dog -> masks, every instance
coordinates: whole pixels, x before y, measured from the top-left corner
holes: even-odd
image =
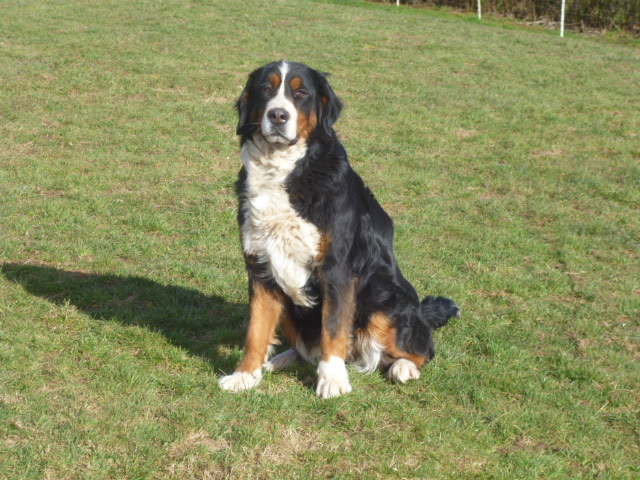
[[[317,394],[323,398],[336,397],[352,391],[345,362],[353,362],[362,373],[386,368],[389,379],[402,382],[419,378],[422,366],[436,354],[431,334],[461,312],[455,302],[447,298],[428,296],[421,301],[415,290],[402,274],[395,259],[393,247],[394,230],[392,221],[349,163],[346,151],[333,128],[344,106],[323,74],[303,64],[281,61],[268,64],[252,72],[237,103],[242,165],[237,183],[238,217],[242,247],[249,281],[250,315],[244,355],[235,372],[218,380],[222,389],[235,392],[253,388],[261,382],[263,369],[276,371],[302,360],[318,365]],[[278,326],[292,347],[269,360]]]

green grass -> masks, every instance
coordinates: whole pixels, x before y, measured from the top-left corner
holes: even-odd
[[[0,479],[372,478],[632,478],[640,475],[639,433],[640,201],[640,48],[573,36],[563,40],[542,32],[474,21],[443,13],[350,2],[270,1],[3,2],[0,16]],[[324,402],[314,396],[315,369],[310,365],[267,376],[255,391],[236,395],[220,392],[216,376],[231,371],[240,357],[247,313],[246,281],[239,246],[233,185],[239,164],[234,105],[249,70],[279,58],[301,61],[333,74],[332,84],[347,106],[337,126],[354,165],[396,221],[396,252],[403,271],[421,293],[448,295],[462,305],[464,316],[436,334],[438,354],[418,382],[399,387],[377,375],[352,374],[353,394]]]

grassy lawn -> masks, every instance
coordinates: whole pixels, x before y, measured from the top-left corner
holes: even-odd
[[[0,4],[0,479],[444,478],[637,478],[640,474],[640,236],[640,44],[623,45],[475,20],[471,17],[356,2],[272,1],[9,1]],[[248,311],[246,279],[240,252],[233,185],[240,164],[233,105],[250,70],[282,57],[332,72],[332,84],[347,106],[337,126],[354,166],[395,219],[397,255],[404,273],[422,294],[446,295],[458,301],[465,314],[437,333],[437,355],[420,380],[404,386],[390,384],[383,376],[351,374],[354,393],[326,402],[314,396],[315,368],[309,365],[267,376],[255,391],[236,395],[220,392],[216,377],[232,370],[240,357]]]

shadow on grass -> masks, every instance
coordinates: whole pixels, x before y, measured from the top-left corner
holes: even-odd
[[[20,285],[30,293],[58,305],[70,304],[97,320],[118,322],[123,325],[140,326],[160,333],[173,344],[209,361],[217,372],[231,372],[235,366],[236,359],[220,353],[220,345],[241,346],[244,339],[244,322],[248,313],[248,305],[230,303],[219,297],[205,295],[195,290],[176,286],[166,285],[140,277],[90,273],[62,270],[48,266],[11,263],[0,264],[0,272],[9,280]]]

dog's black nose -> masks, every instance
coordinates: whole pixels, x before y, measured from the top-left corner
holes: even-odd
[[[269,121],[275,125],[281,125],[285,123],[289,118],[289,113],[283,108],[274,108],[269,110],[267,114]]]

